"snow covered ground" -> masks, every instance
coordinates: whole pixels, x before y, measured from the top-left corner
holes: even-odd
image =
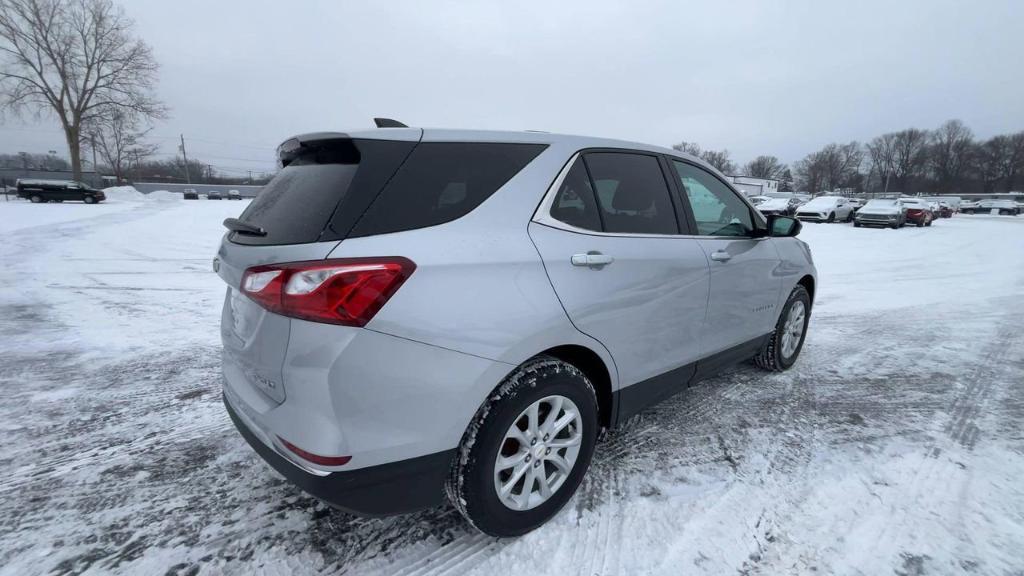
[[[245,203],[141,198],[125,192],[98,206],[0,203],[0,471],[0,574],[287,574],[298,572],[361,574],[713,574],[738,573],[941,574],[1020,574],[1024,569],[1024,305],[1024,217],[958,216],[925,229],[880,230],[810,223],[801,236],[811,244],[820,272],[820,289],[804,354],[791,372],[770,375],[744,365],[649,410],[603,440],[579,495],[548,525],[518,540],[495,540],[472,532],[450,506],[387,519],[358,519],[326,508],[277,477],[238,437],[220,403],[218,326],[223,285],[210,268],[225,217],[237,215]]]

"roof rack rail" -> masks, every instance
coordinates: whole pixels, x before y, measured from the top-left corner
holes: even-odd
[[[374,122],[377,128],[406,128],[409,127],[405,124],[396,120],[387,118],[374,118]]]

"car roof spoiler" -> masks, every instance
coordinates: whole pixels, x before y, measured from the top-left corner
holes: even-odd
[[[409,127],[405,124],[396,120],[388,118],[374,118],[374,123],[377,128],[406,128]]]

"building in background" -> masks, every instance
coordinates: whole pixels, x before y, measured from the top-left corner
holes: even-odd
[[[744,176],[730,176],[732,182],[735,188],[748,197],[766,195],[773,192],[778,192],[779,184],[779,180],[757,178]]]

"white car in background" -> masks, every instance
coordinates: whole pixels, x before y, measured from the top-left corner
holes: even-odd
[[[847,198],[838,196],[819,196],[811,200],[797,209],[796,216],[799,220],[805,220],[819,222],[833,222],[837,221],[846,222],[852,221],[854,216],[854,207]]]

